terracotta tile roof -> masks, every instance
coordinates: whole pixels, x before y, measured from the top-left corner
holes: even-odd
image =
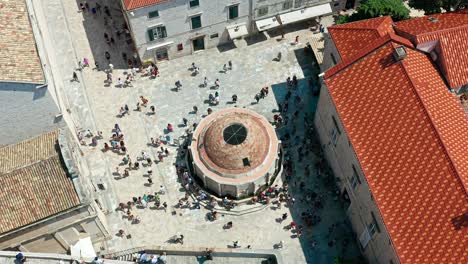
[[[13,145],[10,145],[0,148],[0,175],[22,167],[27,166],[33,163],[41,160],[45,160],[53,156],[57,156],[57,153],[55,149],[56,140],[58,137],[58,131],[52,131],[47,133],[33,139],[33,141],[29,140],[23,141]]]
[[[460,27],[465,27],[468,23],[468,11],[463,11],[447,13],[435,14],[401,21],[396,23],[396,30],[403,32],[415,37],[416,43],[421,43],[420,39],[424,37],[424,35],[436,33],[445,30],[452,29]],[[433,18],[437,19],[437,22],[433,22],[428,18]]]
[[[468,11],[460,12],[438,14],[432,15],[428,17],[415,18],[397,23],[395,30],[400,34],[412,40],[416,45],[427,42],[437,40],[438,42],[436,50],[438,50],[441,69],[445,76],[451,88],[456,88],[468,83],[468,49]],[[438,22],[430,22],[429,17],[437,18]]]
[[[342,60],[345,60],[352,56],[368,45],[369,43],[378,39],[389,32],[393,33],[392,24],[393,22],[391,17],[385,16],[387,17],[382,17],[370,19],[329,27],[328,30],[336,46]]]
[[[339,70],[330,69],[331,73],[325,76],[325,81],[340,118],[344,126],[388,231],[401,263],[459,263],[466,255],[466,229],[462,226],[468,210],[466,185],[468,172],[468,158],[464,136],[468,133],[468,121],[456,99],[450,94],[429,56],[407,47],[408,54],[402,63],[395,63],[392,55],[394,48],[400,44],[391,39],[376,47],[368,48],[367,52]]]
[[[170,1],[172,0],[123,0],[126,10],[131,10],[147,6],[149,6],[162,3],[165,2]]]
[[[10,231],[56,214],[80,204],[78,196],[71,181],[67,176],[64,169],[61,164],[60,158],[57,152],[55,152],[55,143],[59,132],[53,131],[39,136],[21,143],[0,148],[0,209],[0,234]]]
[[[36,48],[34,36],[32,30],[28,16],[25,0],[0,0],[0,77],[0,81],[20,81],[36,83],[44,83],[45,81],[40,60]]]

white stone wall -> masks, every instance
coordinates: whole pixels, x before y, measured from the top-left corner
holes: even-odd
[[[280,14],[289,12],[303,8],[322,4],[331,2],[331,0],[253,0],[253,12],[252,14],[253,20],[259,20],[274,16]],[[268,6],[268,14],[264,15],[259,14],[260,9],[264,8]]]
[[[14,248],[20,246],[22,251],[43,252],[52,253],[67,252],[70,246],[75,243],[80,237],[79,232],[85,232],[91,236],[94,243],[106,239],[108,234],[100,220],[96,214],[96,210],[89,205],[62,214],[48,219],[38,224],[34,224],[27,228],[18,230],[10,234],[0,236],[0,249]]]
[[[321,72],[324,72],[342,61],[337,49],[330,34],[325,32],[324,37],[325,41],[324,46],[323,57],[323,61],[321,67]]]
[[[395,263],[399,263],[397,256],[377,206],[373,198],[366,180],[361,169],[360,165],[330,96],[328,89],[324,83],[321,89],[317,110],[315,115],[314,124],[327,160],[332,168],[333,172],[341,181],[341,190],[343,193],[346,189],[351,201],[351,206],[346,210],[352,226],[358,238],[364,230],[372,221],[371,211],[375,216],[377,223],[380,228],[380,232],[375,233],[368,245],[362,251],[364,255],[369,261],[369,263],[387,263],[391,260]],[[341,132],[338,136],[336,145],[332,142],[331,135],[335,125],[331,116],[334,116]],[[353,174],[352,166],[354,165],[361,182],[353,189],[350,181]]]
[[[215,47],[221,44],[228,42],[229,38],[226,26],[242,23],[250,24],[249,17],[250,9],[249,0],[200,0],[200,5],[197,7],[189,8],[189,0],[174,0],[151,6],[129,11],[126,14],[139,54],[142,59],[154,59],[156,49],[150,51],[146,51],[147,48],[159,44],[173,42],[167,46],[170,59],[194,53],[191,39],[200,36],[204,36],[205,45],[205,49]],[[158,40],[150,41],[146,30],[156,25],[165,25],[168,37]],[[200,14],[201,18],[202,27],[197,29],[191,29],[191,17]],[[228,11],[230,5],[238,5],[238,18],[230,20],[228,18]],[[159,17],[153,18],[148,18],[148,13],[155,10],[159,10]],[[183,50],[178,52],[177,48],[178,43],[183,45]],[[218,34],[218,37],[210,38],[213,34]]]

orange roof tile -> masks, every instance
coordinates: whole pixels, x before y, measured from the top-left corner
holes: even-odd
[[[365,47],[371,42],[388,33],[389,32],[393,32],[392,25],[392,21],[391,17],[387,16],[386,17],[382,17],[370,19],[329,27],[328,30],[336,46],[342,60],[346,60],[347,59]]]
[[[131,10],[147,6],[158,4],[169,1],[172,1],[170,0],[123,0],[126,10]]]
[[[410,39],[417,45],[418,44],[436,40],[438,41],[438,50],[441,69],[445,76],[451,88],[456,88],[468,83],[468,49],[468,11],[459,12],[437,14],[429,16],[402,21],[397,23],[395,29],[397,33]],[[437,22],[432,22],[429,17],[437,18]]]
[[[340,70],[330,69],[331,74],[326,74],[325,81],[335,105],[374,197],[401,263],[459,263],[466,255],[466,230],[463,226],[463,220],[468,209],[467,196],[468,157],[463,136],[468,133],[468,121],[456,99],[450,94],[429,56],[411,48],[406,48],[408,54],[402,63],[395,63],[392,54],[395,46],[401,45],[388,38],[378,47],[373,47]]]
[[[420,43],[419,39],[425,36],[423,35],[439,32],[443,30],[451,29],[468,25],[468,11],[458,11],[460,12],[455,12],[436,14],[401,21],[396,23],[396,31],[404,32],[410,35],[415,37],[416,43]],[[432,21],[428,18],[434,18],[438,20],[435,22]]]

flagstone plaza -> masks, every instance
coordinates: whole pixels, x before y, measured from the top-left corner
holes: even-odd
[[[79,72],[79,83],[67,84],[63,92],[67,99],[66,106],[75,116],[81,116],[77,129],[84,130],[103,131],[104,138],[95,146],[85,146],[83,155],[88,162],[91,174],[97,176],[89,180],[104,187],[99,193],[99,201],[106,212],[107,223],[113,239],[95,245],[96,252],[107,253],[141,247],[160,246],[172,246],[184,248],[227,248],[237,241],[243,250],[250,245],[251,250],[279,250],[285,263],[330,263],[338,256],[350,259],[359,256],[351,231],[345,221],[345,213],[335,195],[333,187],[318,175],[315,165],[322,157],[317,156],[318,151],[297,153],[309,131],[317,97],[312,95],[312,88],[318,85],[316,78],[319,71],[312,54],[304,54],[304,45],[313,34],[307,29],[286,34],[284,40],[259,36],[236,42],[236,47],[220,47],[158,64],[159,76],[155,78],[144,77],[140,72],[130,87],[118,87],[116,78],[127,78],[120,52],[130,53],[131,47],[119,41],[111,48],[101,38],[105,30],[99,17],[91,19],[73,9],[64,9],[70,36],[50,25],[65,24],[62,16],[58,15],[62,10],[58,1],[53,0],[43,4],[49,7],[45,19],[49,25],[47,35],[57,41],[44,44],[58,49],[63,56],[56,56],[55,63],[63,67],[55,69],[57,74],[63,76],[63,82],[69,82],[75,63],[66,59],[67,52],[78,58],[89,58],[91,66]],[[295,75],[298,80],[298,88],[292,91],[289,108],[282,116],[290,122],[276,131],[283,144],[285,157],[293,161],[289,192],[296,201],[294,205],[284,205],[280,208],[275,204],[240,205],[230,212],[218,207],[220,215],[216,221],[209,221],[206,216],[211,212],[203,206],[199,209],[175,208],[179,200],[184,197],[185,191],[176,172],[176,164],[184,164],[178,144],[163,145],[171,152],[162,162],[131,171],[129,177],[120,177],[125,167],[122,163],[123,155],[109,151],[102,152],[103,145],[111,135],[115,124],[119,124],[125,139],[128,155],[135,161],[142,151],[147,152],[153,160],[157,160],[159,148],[151,147],[150,138],[166,137],[165,129],[170,122],[175,130],[169,134],[173,143],[181,143],[185,138],[186,129],[201,121],[207,114],[207,109],[211,108],[214,112],[230,107],[250,109],[272,122],[287,94],[286,79]],[[162,184],[167,192],[161,196],[161,203],[168,203],[168,210],[154,209],[152,204],[146,208],[134,209],[133,213],[141,219],[140,223],[132,224],[121,211],[115,211],[119,203],[130,201],[135,197],[157,192]],[[306,195],[313,192],[320,198],[324,207],[316,212],[322,220],[309,228],[302,219],[300,214],[314,211]],[[108,65],[104,57],[104,51],[110,51],[114,82],[110,85],[105,82]],[[292,221],[305,227],[299,239],[296,234],[285,228]],[[255,97],[262,87],[270,87],[268,96],[256,103]],[[184,234],[184,245],[174,245],[168,240],[176,234]],[[149,100],[148,106],[140,111],[134,111],[141,95]],[[219,92],[220,105],[209,105],[209,95]],[[126,104],[130,107],[129,115],[120,118],[119,109]],[[195,77],[190,69],[193,62],[201,69]],[[224,73],[222,66],[232,61],[233,68]],[[118,230],[124,230],[131,238],[117,236]],[[222,227],[230,220],[234,223],[230,230]],[[215,91],[212,86],[217,78],[221,87]],[[281,186],[285,175],[280,175],[275,183]],[[148,184],[148,172],[151,168],[153,184]],[[237,103],[232,103],[230,97],[234,94],[238,96]],[[182,85],[180,90],[175,89],[175,81],[180,81]],[[311,168],[306,178],[304,170],[308,163]],[[282,249],[274,249],[280,241],[284,241]],[[208,87],[202,85],[204,77],[208,77]],[[64,6],[75,4],[70,0],[64,0]],[[93,67],[95,60],[99,64],[100,72]],[[301,104],[292,102],[295,97],[300,97]],[[156,110],[154,116],[148,107],[153,105]],[[285,212],[288,217],[283,221],[278,221]],[[295,36],[299,36],[299,44],[293,44]],[[183,126],[183,118],[188,119],[188,127]],[[193,106],[198,107],[198,113],[193,113]],[[275,60],[281,52],[281,61]],[[195,257],[191,263],[198,263]],[[113,15],[118,19],[118,11]]]

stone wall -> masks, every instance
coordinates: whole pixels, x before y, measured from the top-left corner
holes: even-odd
[[[174,0],[151,6],[125,12],[133,34],[134,40],[141,58],[155,60],[155,53],[158,48],[147,51],[148,47],[166,43],[171,43],[161,48],[167,48],[170,59],[194,53],[192,42],[192,38],[203,37],[205,42],[205,49],[214,47],[230,41],[226,26],[242,23],[249,24],[249,0],[228,1],[222,0],[200,0],[200,5],[197,7],[190,8],[187,0]],[[168,37],[150,42],[147,30],[158,25],[165,25]],[[201,15],[202,28],[191,29],[191,21],[190,17]],[[229,6],[234,4],[238,6],[238,18],[229,20],[228,15]],[[149,12],[159,10],[159,16],[154,18],[148,18]],[[181,43],[183,49],[179,51],[177,46]],[[214,37],[215,33],[219,36]]]
[[[341,182],[341,193],[346,192],[350,198],[351,204],[346,210],[359,244],[359,238],[369,225],[374,222],[373,215],[379,230],[372,236],[368,244],[361,250],[363,254],[369,261],[369,263],[389,263],[391,260],[394,263],[399,263],[397,255],[385,226],[381,217],[380,212],[374,200],[365,177],[361,169],[360,164],[355,153],[333,103],[327,87],[323,84],[321,90],[314,122],[315,127],[326,158],[335,176],[339,178]],[[336,140],[334,143],[331,135],[335,127],[332,117],[335,117],[340,131]],[[359,181],[353,188],[352,183],[352,179],[354,172],[353,165],[356,171]]]

